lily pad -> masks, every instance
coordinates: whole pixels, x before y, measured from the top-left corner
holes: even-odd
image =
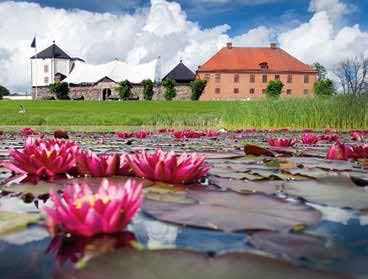
[[[2,187],[1,190],[3,191],[15,193],[31,194],[35,197],[38,197],[42,195],[47,194],[49,193],[50,189],[52,189],[56,191],[61,190],[63,189],[63,185],[54,183],[40,182],[36,185],[30,183],[18,184],[10,184],[12,185]]]
[[[62,279],[73,278],[73,279],[84,278],[94,279],[101,278],[121,278],[138,279],[174,279],[204,278],[221,279],[225,278],[238,279],[251,278],[274,279],[296,278],[303,279],[349,279],[349,276],[303,268],[275,259],[247,253],[231,253],[213,257],[209,257],[205,254],[192,251],[175,250],[138,251],[130,249],[126,249],[117,252],[107,257],[100,256],[92,260],[82,269],[75,269],[68,267],[56,270],[54,278]]]
[[[3,211],[1,212],[0,213],[0,234],[3,234],[19,230],[25,228],[28,224],[33,223],[37,223],[40,218],[40,214],[22,213],[7,212]]]
[[[302,233],[291,233],[286,231],[282,232],[267,232],[265,231],[256,233],[249,237],[248,241],[258,249],[271,253],[275,255],[280,255],[287,259],[311,259],[320,261],[321,260],[329,260],[336,257],[341,256],[342,253],[336,249],[331,248],[326,246],[326,242],[324,238]]]
[[[350,208],[359,210],[368,208],[368,193],[361,188],[356,186],[348,177],[342,176],[331,176],[315,180],[310,180],[299,182],[290,182],[285,184],[286,192],[291,195],[301,197],[311,202],[335,207]]]
[[[251,230],[280,230],[290,228],[300,224],[307,225],[315,224],[319,221],[321,216],[319,212],[306,205],[288,202],[280,199],[260,194],[244,195],[233,192],[199,191],[189,191],[188,196],[198,201],[198,203],[193,205],[187,205],[149,200],[144,201],[142,208],[145,212],[160,220],[185,225],[220,230],[228,232],[234,231]]]
[[[244,151],[246,155],[263,156],[275,157],[278,154],[267,149],[256,145],[246,144],[244,147]]]

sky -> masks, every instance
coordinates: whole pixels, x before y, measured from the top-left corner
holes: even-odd
[[[368,21],[363,18],[368,11],[368,1],[348,0],[181,0],[174,1],[158,0],[138,0],[134,1],[116,0],[46,0],[16,1],[0,1],[0,83],[14,91],[30,91],[30,58],[35,52],[29,47],[36,33],[37,47],[39,51],[51,44],[53,40],[70,55],[83,58],[89,63],[106,63],[116,58],[131,63],[144,63],[161,56],[163,76],[181,60],[194,71],[228,42],[232,42],[236,46],[267,46],[273,42],[299,59],[308,64],[318,61],[327,67],[332,78],[333,70],[337,63],[345,58],[368,54]]]

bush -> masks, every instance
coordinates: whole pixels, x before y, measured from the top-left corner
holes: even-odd
[[[270,80],[268,83],[266,90],[266,96],[272,98],[279,98],[281,94],[282,90],[282,89],[284,86],[284,84],[279,80]]]
[[[164,80],[163,80],[162,84],[165,88],[164,96],[166,100],[171,100],[176,97],[176,90],[175,85],[176,87],[176,81],[172,79],[168,78]]]
[[[143,96],[145,100],[152,100],[152,98],[154,94],[153,88],[153,84],[152,80],[148,79],[142,81],[143,89]]]
[[[55,95],[57,99],[64,100],[69,100],[69,87],[67,83],[65,82],[57,82],[59,83],[54,83],[49,85],[49,92]]]
[[[192,92],[191,96],[191,100],[199,100],[199,99],[207,84],[207,81],[205,80],[200,79],[196,79],[190,82],[191,93]]]
[[[11,94],[10,93],[9,90],[5,87],[1,85],[0,86],[0,99],[3,99],[3,96],[7,96]]]
[[[116,89],[121,99],[126,100],[128,100],[131,96],[132,95],[131,91],[132,87],[131,83],[127,80],[126,80],[119,82],[119,85],[117,89]]]
[[[337,92],[336,91],[333,80],[327,79],[325,80],[317,80],[314,84],[314,92],[315,96],[322,97],[328,97],[333,95]]]

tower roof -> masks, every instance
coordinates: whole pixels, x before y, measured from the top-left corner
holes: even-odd
[[[42,58],[42,59],[49,58],[68,59],[72,59],[68,54],[64,52],[61,48],[54,43],[52,45],[33,56],[32,55],[31,59]]]
[[[169,78],[174,80],[180,83],[181,82],[189,82],[195,79],[195,74],[186,66],[180,60],[180,63],[166,75],[163,79]]]

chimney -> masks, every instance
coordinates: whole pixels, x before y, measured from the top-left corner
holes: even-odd
[[[276,49],[277,48],[277,44],[275,43],[271,43],[270,46],[271,49]]]
[[[228,42],[230,43],[227,43],[227,49],[232,49],[232,43]]]

